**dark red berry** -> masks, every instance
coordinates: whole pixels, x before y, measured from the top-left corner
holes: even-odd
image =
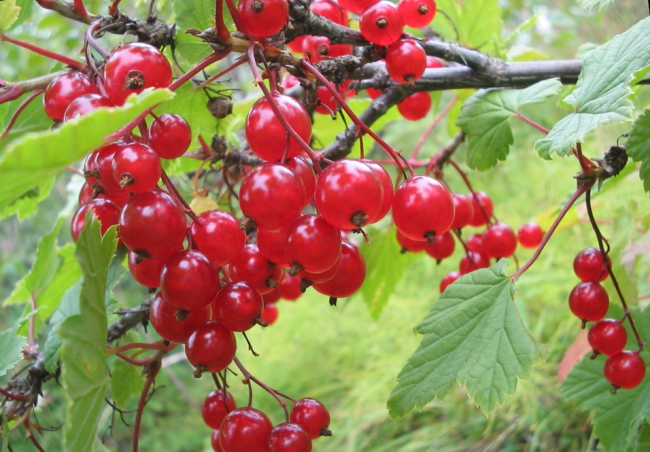
[[[422,28],[428,26],[434,18],[437,10],[435,1],[431,0],[400,0],[397,6],[403,18],[405,25],[415,28]]]
[[[121,209],[118,205],[106,199],[97,198],[78,208],[73,217],[70,225],[72,238],[76,242],[81,231],[84,227],[86,214],[91,213],[93,217],[99,221],[101,225],[100,231],[102,235],[112,226],[118,224]]]
[[[236,349],[236,341],[234,333],[220,325],[217,320],[212,320],[199,326],[189,338],[186,345],[185,350],[188,360],[197,370],[194,376],[199,376],[205,372],[211,373],[218,372],[226,368],[232,361],[235,355]]]
[[[426,65],[426,54],[423,48],[413,40],[399,40],[391,45],[386,53],[386,69],[391,78],[396,81],[403,84],[412,84],[420,78],[424,73]]]
[[[339,230],[319,216],[311,215],[306,215],[297,219],[287,230],[287,239],[286,250],[292,264],[297,264],[301,268],[314,273],[324,272],[333,266],[341,256],[341,239]]]
[[[260,251],[256,244],[248,244],[231,262],[229,268],[231,282],[246,282],[256,289],[262,295],[270,292],[276,287],[282,277],[283,267],[275,265],[266,258]]]
[[[214,429],[218,429],[221,425],[222,421],[226,417],[228,413],[236,409],[236,402],[231,394],[223,389],[219,389],[210,392],[206,397],[202,405],[202,416],[205,424]]]
[[[243,332],[248,330],[258,323],[264,306],[262,296],[253,286],[245,282],[236,282],[226,284],[220,291],[214,304],[216,318],[218,318],[222,326],[232,331]]]
[[[462,275],[469,273],[482,268],[489,268],[489,259],[482,253],[473,251],[469,251],[466,255],[462,257],[460,262],[459,269]]]
[[[513,230],[505,223],[499,222],[490,225],[483,234],[482,239],[482,252],[486,254],[488,258],[504,258],[512,256],[515,251],[517,243],[517,238]]]
[[[479,191],[468,195],[472,203],[474,212],[472,220],[470,223],[471,226],[480,226],[488,224],[493,212],[493,204],[489,196],[484,192]]]
[[[631,389],[637,386],[643,381],[646,371],[646,366],[643,360],[637,352],[625,350],[608,358],[605,364],[604,371],[605,377],[614,387],[625,389]]]
[[[398,243],[402,246],[402,252],[407,251],[411,252],[416,253],[423,251],[429,246],[427,241],[424,239],[419,241],[413,240],[405,236],[398,230],[396,230],[396,235]]]
[[[367,8],[361,15],[359,23],[360,30],[363,37],[374,44],[385,46],[392,44],[400,38],[403,32],[404,24],[402,17],[394,3],[383,0]]]
[[[268,445],[268,438],[273,428],[271,422],[265,414],[255,408],[249,407],[242,407],[234,410],[228,414],[222,423],[220,430],[220,444],[225,452],[266,452]]]
[[[574,273],[583,281],[591,281],[600,282],[607,278],[609,272],[605,263],[600,249],[596,248],[587,248],[579,253],[574,260],[573,265]],[[607,257],[608,261],[611,267],[611,260]]]
[[[527,248],[537,248],[541,243],[544,236],[544,233],[538,224],[533,222],[527,222],[519,228],[518,233],[518,240],[522,247]]]
[[[162,173],[162,169],[159,156],[148,146],[140,143],[132,143],[120,147],[115,153],[112,162],[112,173],[113,177],[120,187],[130,192],[137,193],[144,192],[155,188]]]
[[[325,282],[312,284],[315,290],[325,295],[336,298],[343,298],[348,297],[355,293],[361,286],[365,280],[366,272],[366,264],[363,255],[357,247],[346,241],[343,241],[341,250],[340,265],[339,269],[333,277]]]
[[[146,287],[153,288],[159,287],[160,282],[160,274],[166,259],[149,259],[140,257],[135,253],[129,250],[128,259],[128,266],[132,276],[139,283]]]
[[[444,234],[435,238],[434,243],[430,245],[428,243],[425,249],[426,253],[433,258],[439,261],[445,259],[449,257],[453,254],[455,247],[455,242],[452,234],[448,232]]]
[[[163,295],[168,302],[180,309],[189,311],[201,309],[209,305],[215,298],[219,290],[219,277],[217,268],[201,252],[194,250],[184,250],[175,253],[168,258],[162,268],[160,278],[160,288]]]
[[[78,116],[82,116],[99,108],[111,108],[116,106],[110,99],[99,94],[92,94],[85,94],[74,99],[65,111],[63,121],[66,122]]]
[[[209,306],[202,309],[185,312],[179,312],[179,309],[166,301],[160,292],[158,292],[151,305],[149,316],[152,324],[157,333],[163,338],[171,342],[180,343],[186,343],[195,330],[204,323],[210,320],[211,316],[211,310]]]
[[[439,287],[440,293],[444,292],[446,288],[462,276],[460,272],[461,271],[453,271],[444,276],[442,280]]]
[[[322,435],[329,436],[331,434],[328,429],[330,421],[330,416],[328,411],[324,405],[317,400],[312,398],[304,398],[297,401],[290,413],[290,421],[299,425],[307,432],[312,439],[318,438]]]
[[[149,130],[149,144],[159,157],[167,159],[173,159],[181,157],[188,149],[192,140],[192,134],[190,126],[185,119],[178,115],[174,114],[162,114],[155,119],[151,124]]]
[[[614,319],[604,319],[594,323],[589,330],[588,335],[588,340],[591,347],[597,352],[605,355],[610,356],[620,353],[624,349],[627,342],[627,333],[621,321]]]
[[[453,222],[449,229],[456,230],[468,226],[472,220],[474,213],[473,205],[470,198],[466,195],[456,193],[452,193],[454,203],[455,211],[454,221]]]
[[[310,452],[312,449],[312,441],[309,435],[300,425],[293,423],[285,422],[274,427],[269,436],[268,443],[268,452]]]
[[[604,288],[597,282],[590,282],[582,282],[575,286],[569,297],[569,306],[574,315],[584,321],[597,321],[603,319],[609,307],[609,300],[608,295]]]
[[[430,109],[432,104],[431,98],[428,92],[417,92],[407,97],[401,102],[397,104],[398,111],[406,120],[415,121],[425,118]]]
[[[73,100],[83,95],[90,94],[99,94],[98,88],[90,78],[81,72],[73,71],[62,74],[51,81],[45,91],[43,99],[43,104],[46,115],[54,120],[63,121],[65,112],[68,107]]]
[[[265,305],[261,315],[261,320],[267,323],[269,326],[274,324],[277,320],[279,314],[277,306],[275,303],[268,304],[267,305],[265,301]]]
[[[210,210],[202,213],[196,217],[191,226],[190,230],[192,238],[197,248],[207,256],[215,266],[222,266],[231,262],[236,256],[240,254],[244,247],[246,238],[244,231],[240,227],[240,222],[229,212],[217,210]]]
[[[238,5],[238,9],[241,20],[247,32],[253,36],[259,38],[267,38],[272,36],[279,32],[286,25],[288,18],[288,5],[286,0],[241,0]]]

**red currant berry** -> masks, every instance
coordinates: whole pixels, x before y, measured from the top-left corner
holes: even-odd
[[[413,240],[405,236],[398,230],[396,230],[396,235],[398,243],[402,246],[402,253],[406,252],[410,252],[417,253],[425,250],[429,246],[427,241],[423,239],[424,240],[419,241]]]
[[[473,205],[469,197],[465,195],[457,193],[452,194],[455,210],[454,220],[449,229],[456,230],[468,226],[472,220],[474,213]]]
[[[460,272],[461,271],[453,271],[444,276],[442,280],[439,287],[440,293],[443,293],[449,285],[450,285],[462,276]]]
[[[367,8],[361,15],[359,25],[362,36],[371,43],[384,46],[390,45],[399,39],[403,33],[404,23],[401,15],[395,4],[385,0],[383,0]]]
[[[302,269],[315,273],[324,272],[333,266],[341,256],[341,239],[339,230],[319,216],[311,215],[306,215],[297,219],[287,230],[287,240],[286,247],[287,253],[292,263],[297,265]]]
[[[112,163],[117,152],[121,150],[123,144],[117,143],[113,143],[96,150],[94,154],[95,156],[94,162],[90,163],[96,178],[96,182],[101,186],[103,192],[110,195],[123,196],[129,194],[128,190],[120,186],[118,182],[113,175]]]
[[[310,4],[310,8],[311,12],[327,18],[333,22],[344,26],[348,26],[348,15],[339,4],[331,0],[317,0]]]
[[[149,144],[159,157],[167,159],[175,159],[181,157],[188,149],[192,140],[192,134],[190,126],[185,119],[178,115],[174,114],[162,114],[153,121],[149,129]]]
[[[538,224],[533,222],[528,222],[521,226],[518,231],[518,240],[522,247],[527,248],[537,248],[541,243],[543,239],[544,233]]]
[[[329,430],[330,416],[328,411],[324,405],[317,400],[312,398],[304,398],[297,401],[290,413],[290,421],[299,425],[308,433],[312,440],[322,436],[330,436],[331,432]]]
[[[305,194],[305,199],[304,206],[310,204],[314,196],[316,185],[316,176],[312,167],[304,157],[300,156],[287,160],[286,165],[296,173],[303,183]]]
[[[482,238],[482,251],[490,258],[505,258],[513,255],[517,244],[517,238],[513,230],[506,223],[501,222],[492,224],[484,231]]]
[[[624,349],[627,342],[627,333],[621,322],[615,319],[604,319],[594,323],[589,330],[588,335],[588,341],[591,347],[597,352],[609,356],[615,355],[619,353]]]
[[[485,254],[483,251],[483,238],[482,234],[472,234],[466,241],[466,246],[469,250]]]
[[[605,364],[604,370],[605,378],[614,386],[618,388],[631,389],[637,386],[643,381],[646,371],[646,366],[643,359],[636,352],[625,350],[608,358]]]
[[[381,89],[373,88],[368,88],[367,87],[366,92],[370,98],[374,100],[378,98],[383,92]]]
[[[461,275],[469,273],[482,268],[489,268],[489,259],[482,253],[473,251],[469,251],[467,254],[462,257],[460,263],[459,268]]]
[[[260,452],[267,451],[268,438],[273,428],[271,422],[265,414],[255,408],[249,407],[242,407],[234,410],[228,414],[222,423],[220,430],[220,444],[225,452]]]
[[[118,205],[106,199],[98,198],[87,203],[78,208],[73,217],[71,223],[71,235],[74,241],[76,242],[81,231],[84,227],[86,214],[91,213],[91,215],[101,223],[101,232],[102,236],[111,226],[118,224],[121,209]]]
[[[288,268],[291,267],[291,262],[286,251],[286,236],[287,230],[283,229],[278,231],[270,231],[261,229],[257,231],[257,243],[259,250],[267,260],[277,265]]]
[[[301,279],[296,276],[291,276],[285,273],[279,287],[281,294],[281,298],[287,301],[294,301],[298,299],[302,294],[300,289],[300,285]]]
[[[211,436],[211,447],[212,445],[213,452],[224,452],[224,451],[221,447],[219,440],[220,436],[219,435],[219,430],[213,430]]]
[[[597,321],[603,319],[609,307],[609,300],[608,295],[604,288],[597,282],[580,282],[571,292],[569,298],[569,306],[574,315],[584,321]]]
[[[325,86],[319,86],[316,90],[317,99],[318,101],[315,109],[317,113],[329,115],[337,111],[337,101],[330,92]]]
[[[246,282],[259,291],[261,295],[271,292],[278,284],[281,278],[283,270],[281,266],[276,266],[263,255],[256,244],[250,244],[245,246],[241,253],[231,262],[229,267],[230,277],[232,282]]]
[[[489,196],[484,192],[479,191],[473,194],[475,195],[469,194],[474,210],[474,214],[471,222],[470,223],[471,226],[482,226],[488,224],[493,212],[493,204]]]
[[[360,159],[359,161],[369,166],[375,173],[381,182],[383,190],[383,200],[378,213],[375,218],[369,221],[369,224],[377,222],[384,218],[391,208],[394,194],[393,183],[388,173],[381,165],[370,159]]]
[[[189,311],[201,309],[209,305],[215,298],[219,290],[219,277],[217,268],[201,252],[193,250],[182,250],[170,256],[164,264],[160,276],[160,288],[163,295],[168,302],[180,309]]]
[[[348,297],[355,293],[361,286],[365,280],[366,272],[366,264],[363,255],[357,247],[346,241],[342,241],[342,245],[339,270],[332,278],[325,282],[313,284],[314,289],[320,293],[335,298],[343,298]]]
[[[104,73],[105,86],[108,97],[117,105],[123,105],[127,97],[133,93],[140,93],[146,88],[166,88],[172,81],[172,73],[170,64],[162,53],[153,46],[142,43],[128,43],[113,52],[106,62]]]
[[[266,301],[265,305],[261,315],[261,320],[267,323],[268,326],[273,325],[277,320],[279,314],[278,309],[275,303],[266,304]]]
[[[262,296],[265,308],[268,304],[273,304],[278,302],[279,301],[281,297],[281,292],[279,284],[278,287],[277,287],[270,292]]]
[[[312,441],[309,435],[300,425],[294,423],[286,422],[275,426],[268,437],[268,452],[310,452],[312,449]]]
[[[340,5],[343,9],[359,15],[363,13],[367,9],[371,6],[377,3],[378,0],[339,0]]]
[[[193,241],[197,248],[208,257],[215,266],[222,266],[231,262],[235,257],[241,253],[245,245],[246,237],[244,232],[240,227],[240,223],[233,215],[228,212],[217,210],[212,210],[201,213],[197,216],[191,226],[190,230]]]
[[[131,250],[128,254],[128,266],[131,274],[136,281],[146,287],[153,288],[157,288],[160,283],[160,274],[166,259],[143,259]]]
[[[161,293],[158,292],[151,305],[149,317],[154,328],[161,337],[171,342],[178,343],[186,343],[193,332],[201,325],[211,319],[211,311],[210,307],[179,314],[179,309],[166,301]]]
[[[99,94],[85,94],[74,99],[68,106],[64,114],[63,121],[66,122],[78,116],[83,116],[99,108],[111,108],[116,106],[110,99]]]
[[[444,63],[438,58],[431,56],[427,56],[427,63],[426,67],[435,69],[438,68],[444,68],[446,67]]]
[[[438,261],[440,261],[449,257],[453,254],[455,247],[455,242],[453,237],[451,233],[448,232],[444,234],[435,238],[434,243],[426,246],[425,251],[427,254]]]
[[[403,18],[405,25],[415,28],[422,28],[428,26],[434,18],[437,10],[435,1],[431,0],[401,0],[398,4],[398,8]]]
[[[114,179],[118,182],[120,187],[133,193],[138,193],[147,191],[155,188],[162,173],[162,169],[159,156],[148,146],[138,143],[132,143],[120,147],[115,153],[112,162],[112,174]]]
[[[46,115],[52,119],[58,121],[63,121],[65,112],[72,101],[78,97],[88,94],[99,94],[98,88],[90,78],[81,72],[71,71],[63,74],[53,79],[47,87],[44,94],[43,100],[43,104]]]
[[[188,360],[196,369],[195,376],[199,377],[202,373],[206,372],[211,373],[218,372],[226,368],[232,361],[235,355],[237,346],[235,336],[233,332],[221,326],[219,322],[215,320],[211,320],[199,326],[189,338],[186,345],[185,349]]]
[[[297,276],[301,278],[301,290],[305,290],[310,286],[315,283],[324,283],[332,279],[338,272],[340,268],[341,262],[340,258],[331,268],[323,272],[319,273],[312,273],[304,270],[300,270]],[[342,242],[342,244],[346,242]]]
[[[86,183],[84,183],[78,197],[78,202],[79,206],[86,204],[94,199],[95,193],[94,188]]]
[[[596,248],[587,248],[579,253],[574,260],[573,265],[574,271],[579,278],[583,281],[591,281],[600,282],[607,278],[609,272],[603,258],[601,251]],[[608,261],[611,267],[611,260],[607,257]]]
[[[386,53],[386,68],[391,78],[396,81],[403,84],[412,84],[422,76],[425,70],[426,64],[426,54],[423,48],[413,40],[401,40],[392,44]]]
[[[407,97],[401,102],[397,104],[398,112],[406,119],[412,121],[416,121],[424,118],[430,110],[432,103],[429,93],[425,92],[417,92]]]
[[[202,417],[207,426],[217,430],[221,425],[222,421],[226,417],[228,413],[236,409],[236,403],[232,395],[223,389],[219,389],[210,392],[204,400],[202,407]]]
[[[216,318],[218,318],[222,326],[232,331],[241,332],[247,331],[260,321],[260,317],[264,306],[262,296],[252,285],[246,282],[236,282],[226,284],[220,291],[214,305],[216,312]]]
[[[247,32],[253,36],[259,38],[267,38],[272,36],[279,32],[286,24],[288,20],[288,4],[286,0],[241,0],[238,5],[238,9],[241,20]]]

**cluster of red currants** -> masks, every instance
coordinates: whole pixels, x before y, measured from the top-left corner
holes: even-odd
[[[595,322],[590,328],[588,334],[588,341],[594,352],[594,358],[598,353],[608,356],[604,369],[605,378],[616,388],[630,389],[639,385],[645,376],[646,366],[638,351],[624,350],[628,338],[623,323],[626,317],[620,320],[609,318],[604,318],[609,308],[609,299],[607,291],[599,284],[609,276],[609,269],[612,263],[607,255],[607,264],[600,249],[595,248],[587,248],[579,253],[574,260],[573,267],[575,274],[582,280],[571,292],[569,298],[569,306],[573,314],[582,320],[584,326],[587,321]]]

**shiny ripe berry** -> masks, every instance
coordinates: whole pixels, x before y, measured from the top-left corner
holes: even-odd
[[[513,230],[506,223],[501,222],[492,224],[484,231],[482,239],[482,251],[490,258],[505,258],[513,255],[517,244],[517,238]]]
[[[99,94],[98,88],[90,78],[81,72],[74,71],[70,71],[59,76],[50,82],[45,91],[43,99],[43,105],[46,115],[52,119],[58,121],[63,121],[65,112],[72,101],[78,97],[87,94]]]
[[[94,161],[88,164],[93,168],[97,183],[101,186],[103,192],[110,195],[123,196],[129,193],[128,190],[120,186],[118,182],[113,175],[113,170],[112,165],[115,155],[124,145],[120,143],[112,143],[96,150]]]
[[[452,234],[448,232],[444,234],[435,238],[434,243],[426,246],[425,251],[427,254],[438,261],[440,261],[449,257],[453,254],[455,247],[455,242]]]
[[[245,245],[246,237],[244,232],[240,227],[240,222],[229,212],[217,210],[210,210],[197,215],[190,228],[192,239],[198,249],[207,256],[215,266],[222,266],[231,262],[235,257],[241,253]]]
[[[279,288],[281,292],[281,299],[288,301],[294,301],[298,299],[302,294],[300,287],[300,278],[296,276],[291,276],[285,273],[281,282],[280,283]]]
[[[370,42],[377,45],[387,46],[397,41],[403,33],[404,23],[400,13],[395,4],[385,0],[382,0],[365,10],[361,15],[359,23],[360,30],[363,37]]]
[[[588,341],[591,347],[597,352],[609,356],[615,355],[619,353],[624,349],[627,342],[627,333],[621,322],[615,319],[603,319],[593,324],[590,328],[588,334]]]
[[[617,354],[609,357],[606,362],[604,368],[604,374],[606,379],[615,387],[625,389],[631,389],[637,386],[643,381],[646,371],[646,366],[643,360],[638,353],[629,350],[625,350]]]
[[[185,119],[178,115],[169,113],[158,116],[151,124],[149,130],[149,144],[159,157],[167,159],[173,159],[181,157],[188,149],[192,140],[192,134],[190,126]]]
[[[219,440],[220,439],[219,430],[213,430],[211,436],[211,444],[213,451],[214,452],[224,452],[224,451],[221,447]]]
[[[339,4],[331,0],[317,0],[310,4],[310,10],[311,12],[327,18],[333,22],[344,26],[348,26],[348,15]]]
[[[272,430],[272,423],[264,413],[252,407],[242,407],[234,410],[227,415],[220,428],[220,444],[225,452],[260,452],[267,451],[268,438]]]
[[[146,287],[151,288],[157,288],[160,283],[160,274],[166,259],[142,259],[135,253],[129,250],[128,257],[128,266],[131,274],[136,281]]]
[[[473,218],[474,212],[473,205],[468,195],[456,193],[452,193],[455,209],[455,216],[450,229],[455,230],[468,226]]]
[[[78,116],[82,116],[99,108],[111,108],[116,106],[110,99],[99,94],[94,94],[85,94],[74,99],[65,111],[63,119],[64,122],[68,121]]]
[[[296,173],[303,183],[305,198],[304,206],[306,206],[312,202],[314,195],[317,181],[316,176],[312,167],[308,161],[303,157],[300,156],[293,158],[286,161],[286,165]]]
[[[459,269],[462,275],[469,273],[482,268],[489,268],[489,259],[482,253],[473,251],[469,251],[466,255],[462,257],[460,262]]]
[[[401,102],[397,104],[398,112],[406,119],[412,121],[416,121],[424,118],[430,110],[432,103],[429,93],[425,92],[418,92],[407,97]]]
[[[320,293],[335,298],[344,298],[353,295],[361,286],[365,280],[366,272],[366,264],[363,255],[357,247],[346,241],[342,241],[342,245],[340,261],[340,267],[334,276],[326,282],[313,284],[314,289]]]
[[[341,239],[339,230],[319,216],[311,215],[306,215],[297,219],[287,230],[287,240],[286,249],[291,262],[310,272],[317,273],[324,272],[333,266],[341,256]]]
[[[166,88],[172,81],[172,74],[171,67],[165,56],[157,49],[150,45],[142,43],[129,43],[114,51],[107,60],[104,70],[105,87],[108,97],[117,105],[123,105],[127,97],[133,93],[140,93],[146,88]]]
[[[462,276],[462,274],[458,271],[453,271],[444,276],[440,283],[439,287],[440,293],[443,293],[449,285],[450,285]]]
[[[267,38],[272,36],[279,32],[286,25],[288,18],[288,3],[284,0],[241,0],[238,5],[238,9],[241,20],[247,32],[253,36],[259,38]]]
[[[328,166],[319,177],[314,198],[317,209],[321,216],[331,224],[340,229],[354,229],[361,228],[376,217],[383,203],[383,190],[382,183],[374,170],[364,163],[356,160],[348,159],[343,159]]]
[[[412,84],[422,76],[425,70],[426,64],[426,54],[423,48],[413,40],[399,40],[391,45],[386,53],[386,68],[391,78],[396,81],[403,84]]]
[[[328,411],[324,405],[317,400],[312,398],[304,398],[297,401],[290,413],[290,421],[299,425],[308,433],[312,440],[323,436],[328,436],[332,434],[328,429],[330,421],[330,416]]]
[[[470,223],[471,226],[482,226],[488,224],[493,212],[493,204],[489,196],[484,192],[480,191],[474,193],[473,196],[470,192],[469,196],[473,205],[474,213],[472,220]]]
[[[419,241],[413,240],[405,236],[398,230],[396,230],[396,235],[398,243],[402,246],[402,252],[410,252],[417,253],[425,250],[429,245],[425,239]]]
[[[83,205],[93,200],[94,191],[93,187],[89,185],[86,182],[82,187],[78,196],[78,202],[79,206]]]
[[[99,221],[101,225],[100,230],[102,235],[112,226],[118,224],[121,208],[114,203],[106,199],[98,198],[87,203],[78,208],[73,217],[70,225],[72,238],[76,242],[81,231],[84,227],[86,214],[91,213],[92,216]]]
[[[287,229],[283,229],[278,231],[258,230],[257,233],[257,243],[260,253],[269,261],[276,265],[288,268],[291,267],[291,262],[286,251],[286,237]]]
[[[340,5],[344,10],[349,11],[356,14],[361,14],[367,9],[378,2],[378,0],[339,0]]]
[[[252,151],[259,157],[268,161],[277,161],[281,160],[287,149],[286,158],[297,157],[303,150],[299,143],[288,134],[275,114],[267,99],[263,97],[254,104],[247,116],[245,130],[247,140]],[[296,100],[288,96],[274,93],[273,98],[283,115],[296,133],[302,138],[305,143],[309,143],[311,138],[311,123],[309,115],[303,106]]]
[[[266,302],[261,315],[261,320],[267,323],[269,326],[274,324],[277,320],[279,314],[278,309],[275,303],[266,304]]]
[[[169,257],[163,266],[160,276],[160,288],[163,295],[168,302],[180,309],[189,311],[201,309],[209,305],[215,298],[219,290],[219,277],[217,268],[213,265],[203,253],[193,250],[184,250],[175,253]]]
[[[216,318],[218,318],[222,326],[232,331],[243,332],[248,330],[258,323],[264,306],[262,296],[251,284],[244,282],[236,282],[227,284],[220,290],[214,305]]]
[[[609,300],[608,295],[604,288],[597,282],[582,282],[574,287],[569,297],[569,306],[574,315],[584,321],[598,321],[603,319],[609,307]]]
[[[369,159],[359,159],[359,161],[366,164],[373,170],[381,182],[383,190],[383,198],[379,211],[375,217],[367,222],[370,224],[377,222],[384,218],[390,210],[392,206],[394,192],[393,187],[393,183],[388,173],[381,165],[374,161]]]
[[[439,58],[431,56],[427,56],[427,62],[426,67],[432,69],[440,68],[444,68],[446,67],[444,63]]]
[[[235,336],[233,332],[221,326],[219,322],[214,319],[199,326],[189,338],[186,345],[185,349],[188,360],[197,369],[194,376],[199,376],[204,372],[212,373],[221,371],[227,367],[233,360],[237,348]]]
[[[112,173],[113,177],[120,187],[133,193],[141,193],[155,188],[162,174],[162,169],[159,156],[148,146],[140,143],[132,143],[122,146],[115,152],[112,163]]]
[[[267,304],[273,304],[278,302],[279,301],[281,297],[281,292],[279,284],[278,287],[277,287],[270,292],[262,296],[265,308]]]
[[[452,224],[454,216],[454,205],[450,191],[441,183],[435,179],[427,176],[416,176],[408,179],[401,184],[395,192],[393,200],[393,218],[396,226],[404,235],[413,240],[419,240],[426,239],[430,241],[446,232]]]
[[[328,38],[320,36],[311,36],[303,41],[303,53],[309,53],[313,62],[323,61],[328,58],[338,57],[352,53],[353,47],[347,44],[332,44]]]
[[[285,422],[274,427],[269,436],[268,441],[268,452],[310,452],[312,449],[312,441],[308,433],[302,427],[295,423]]]
[[[544,237],[544,233],[538,224],[533,222],[527,222],[519,228],[518,233],[518,239],[521,246],[525,248],[537,248],[541,243]]]
[[[217,430],[221,425],[222,421],[226,417],[228,413],[236,409],[236,402],[231,394],[223,389],[219,389],[210,392],[206,397],[202,405],[202,417],[207,426]]]
[[[383,92],[381,89],[373,88],[368,88],[367,87],[366,92],[370,98],[374,100],[378,98],[382,93]]]
[[[158,292],[151,305],[149,317],[153,326],[156,331],[162,338],[175,343],[186,343],[193,332],[201,325],[211,319],[211,310],[209,306],[202,309],[186,312],[180,321],[178,317],[179,312],[178,308],[167,302],[164,298],[162,294]]]
[[[301,290],[305,290],[310,286],[315,283],[324,283],[331,280],[338,272],[342,263],[340,258],[331,268],[323,272],[317,273],[312,273],[305,270],[300,270],[297,275],[302,280],[301,285]],[[342,246],[345,242],[344,240]]]
[[[477,252],[485,254],[483,251],[483,234],[473,234],[467,239],[465,244],[468,250]]]
[[[574,273],[583,281],[593,281],[600,282],[607,278],[609,272],[604,262],[600,249],[591,247],[584,250],[579,253],[574,260],[573,265]],[[607,257],[607,258],[611,266],[611,260]]]
[[[249,283],[253,287],[258,290],[261,295],[271,292],[278,284],[282,276],[283,268],[275,265],[266,258],[260,251],[257,244],[249,244],[231,261],[229,268],[230,278],[232,282],[237,282],[241,281]]]
[[[324,86],[320,86],[316,88],[316,93],[318,102],[315,108],[317,113],[329,115],[337,111],[337,102],[329,90]]]
[[[415,28],[422,28],[428,26],[434,18],[437,10],[436,2],[432,0],[400,0],[397,6],[403,18],[405,25]]]

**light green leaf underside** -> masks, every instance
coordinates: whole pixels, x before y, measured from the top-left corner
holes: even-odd
[[[529,373],[535,360],[542,358],[542,348],[531,336],[525,327],[514,303],[514,283],[503,274],[509,262],[503,259],[490,268],[479,270],[464,276],[448,287],[430,312],[416,329],[416,333],[425,334],[421,343],[398,376],[398,384],[393,390],[388,401],[390,417],[401,417],[415,408],[422,408],[435,397],[442,399],[455,382],[466,385],[470,397],[487,414],[503,403],[516,387],[517,378],[523,378]]]
[[[21,8],[16,6],[16,0],[3,0],[0,4],[0,31],[8,30],[11,25],[17,20]]]
[[[189,29],[204,30],[215,27],[215,0],[184,0],[173,2],[173,8],[176,18],[176,23],[179,28],[175,38],[177,55],[184,61],[191,64],[195,64],[212,53],[211,47],[200,39],[185,33]],[[234,30],[233,23],[224,1],[223,17],[225,25],[232,31]]]
[[[17,332],[21,322],[17,322],[13,327],[1,333],[0,334],[0,377],[4,375],[18,363],[22,358],[22,350],[27,344],[25,337],[17,335]]]

